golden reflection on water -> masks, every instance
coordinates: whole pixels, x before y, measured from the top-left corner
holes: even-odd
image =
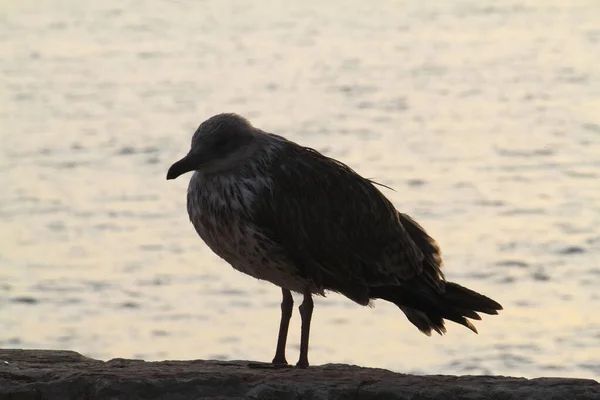
[[[0,288],[0,347],[72,349],[96,358],[137,357],[151,360],[209,358],[271,360],[275,345],[279,314],[279,289],[234,272],[203,245],[186,219],[185,204],[186,179],[166,183],[167,166],[187,151],[190,135],[200,121],[217,112],[236,111],[250,118],[255,125],[320,149],[396,190],[385,192],[401,210],[415,217],[442,245],[448,277],[496,299],[506,307],[502,314],[476,323],[480,335],[450,324],[446,337],[424,337],[391,305],[378,301],[373,309],[360,307],[337,295],[316,301],[310,352],[311,363],[344,362],[418,373],[486,373],[529,376],[553,375],[597,378],[600,374],[599,218],[600,204],[599,32],[600,8],[593,0],[576,2],[512,1],[499,5],[468,1],[437,3],[382,1],[375,7],[358,1],[341,8],[339,3],[217,2],[192,3],[99,3],[8,1],[1,33],[0,90]],[[288,360],[297,358],[300,319],[296,310],[290,329]]]

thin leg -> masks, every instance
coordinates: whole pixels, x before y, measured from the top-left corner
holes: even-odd
[[[253,368],[269,369],[276,368],[286,368],[290,367],[287,362],[285,357],[285,353],[288,331],[290,321],[293,309],[293,298],[290,291],[282,288],[281,319],[275,356],[272,363],[262,363],[252,362],[248,364],[248,367]]]
[[[299,309],[301,317],[301,334],[300,355],[299,360],[296,365],[300,368],[306,368],[309,366],[308,357],[308,350],[310,327],[313,309],[314,305],[311,294],[310,292],[305,292],[303,302],[300,306]]]
[[[272,362],[274,364],[281,364],[286,365],[288,364],[285,357],[286,345],[289,325],[293,310],[293,298],[290,291],[282,288],[281,318],[279,331],[276,351],[275,356]]]

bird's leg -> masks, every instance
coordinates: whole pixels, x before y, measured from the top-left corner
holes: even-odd
[[[298,361],[296,365],[300,368],[306,368],[309,366],[308,357],[308,348],[310,328],[311,321],[314,305],[311,293],[307,291],[304,294],[303,303],[300,305],[299,310],[301,317],[301,333],[300,356]]]
[[[272,363],[260,363],[252,362],[247,365],[251,368],[260,368],[264,369],[275,368],[286,368],[290,367],[287,362],[285,355],[286,346],[289,324],[293,310],[293,298],[290,291],[282,288],[281,319],[275,356]]]
[[[281,318],[277,344],[275,356],[272,362],[273,364],[288,365],[287,361],[285,357],[286,345],[289,325],[293,310],[293,298],[290,291],[282,288]]]

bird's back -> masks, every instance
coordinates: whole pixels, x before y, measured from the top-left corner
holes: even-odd
[[[314,282],[315,286],[340,292],[360,304],[369,303],[369,286],[398,284],[422,271],[424,255],[400,221],[400,214],[371,181],[361,177],[348,167],[311,149],[305,148],[290,142],[272,160],[268,173],[273,184],[264,190],[254,211],[253,218],[263,233],[281,248],[303,276]]]

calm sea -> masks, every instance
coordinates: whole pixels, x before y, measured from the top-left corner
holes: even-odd
[[[351,363],[417,373],[600,377],[600,16],[600,2],[548,0],[375,1],[148,1],[2,0],[0,22],[0,347],[71,349],[95,358],[136,357],[149,360],[215,358],[271,361],[279,322],[280,289],[236,272],[207,249],[188,222],[184,199],[189,176],[168,183],[164,178],[169,165],[187,152],[191,135],[201,121],[218,112],[239,112],[259,127],[316,148],[396,190],[385,192],[398,208],[416,218],[442,246],[448,278],[493,297],[505,306],[503,314],[478,321],[479,336],[453,323],[444,337],[425,337],[393,305],[378,301],[374,309],[360,307],[338,295],[316,300],[309,357],[312,363]],[[300,319],[296,311],[290,329],[288,360],[297,361]]]

